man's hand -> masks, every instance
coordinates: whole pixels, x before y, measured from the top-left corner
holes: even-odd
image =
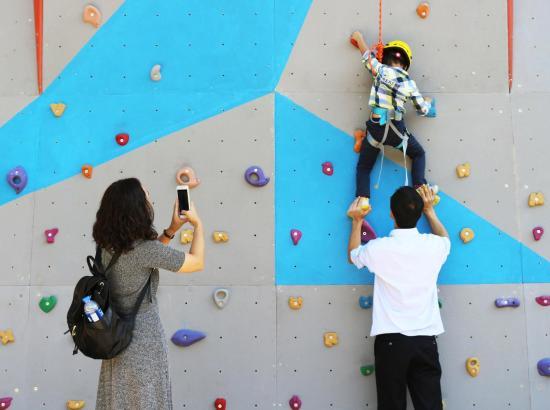
[[[417,191],[421,197],[423,201],[424,205],[423,211],[425,214],[428,213],[433,212],[433,207],[435,199],[435,197],[432,190],[430,189],[428,185],[425,184],[418,188],[417,187]]]
[[[371,206],[367,209],[363,209],[361,205],[361,197],[358,197],[353,201],[348,209],[347,214],[349,217],[355,221],[362,221],[365,216],[371,211]]]

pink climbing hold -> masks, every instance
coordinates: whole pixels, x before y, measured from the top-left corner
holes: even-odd
[[[332,163],[330,162],[324,162],[322,165],[322,171],[325,175],[332,176],[334,172],[334,168]]]
[[[293,409],[301,409],[302,404],[301,400],[297,395],[293,395],[289,401],[290,408]]]
[[[361,232],[361,241],[364,245],[365,244],[371,240],[377,238],[377,236],[374,230],[366,220],[363,220]]]
[[[292,241],[294,245],[298,245],[299,242],[302,237],[302,232],[299,230],[295,229],[291,229],[290,234]]]
[[[543,227],[539,226],[538,226],[534,228],[533,228],[532,232],[535,241],[539,241],[542,237],[544,233],[544,231]]]
[[[46,241],[51,244],[55,242],[55,236],[56,236],[58,232],[58,228],[53,228],[51,229],[45,230]]]
[[[1,398],[0,399],[0,409],[8,409],[11,405],[13,398],[11,397],[3,397]]]
[[[550,306],[550,296],[548,295],[543,295],[535,298],[536,301],[539,305],[544,306]]]

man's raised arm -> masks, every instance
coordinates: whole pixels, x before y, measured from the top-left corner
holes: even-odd
[[[423,211],[430,225],[433,234],[438,236],[445,237],[449,238],[449,234],[437,216],[435,211],[433,207],[434,199],[434,195],[431,189],[427,185],[423,185],[417,190],[420,195],[423,199],[424,205]]]

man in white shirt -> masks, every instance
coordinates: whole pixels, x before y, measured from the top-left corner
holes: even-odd
[[[416,190],[410,187],[400,187],[391,198],[391,215],[395,223],[395,229],[386,237],[376,238],[361,247],[361,229],[363,218],[371,211],[362,209],[359,197],[354,201],[347,212],[352,220],[352,228],[348,249],[350,262],[360,269],[366,267],[375,274],[371,336],[376,336],[374,347],[378,404],[378,410],[406,410],[406,390],[408,386],[415,410],[442,410],[442,399],[440,383],[441,369],[435,336],[444,332],[438,305],[437,284],[438,274],[450,251],[449,235],[437,216],[433,207],[434,198],[432,190],[425,185]],[[420,234],[415,226],[423,213],[426,217],[434,234]]]

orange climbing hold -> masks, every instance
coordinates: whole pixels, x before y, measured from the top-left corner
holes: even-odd
[[[83,14],[83,21],[90,24],[96,28],[100,27],[102,17],[100,11],[95,6],[91,5],[87,5],[84,9]]]
[[[291,296],[288,300],[288,304],[290,308],[290,309],[297,310],[302,309],[303,299],[301,296],[295,297]]]
[[[468,373],[471,377],[475,377],[479,374],[480,368],[480,363],[478,358],[474,357],[471,357],[467,359],[466,364],[466,369]]]
[[[366,135],[365,131],[361,129],[358,129],[354,131],[354,140],[355,138],[354,151],[358,154],[361,150],[362,142]]]
[[[13,343],[15,341],[13,331],[10,329],[8,329],[4,331],[0,331],[0,341],[1,341],[3,345],[5,345],[11,342]]]
[[[85,406],[85,401],[83,400],[68,400],[66,405],[68,410],[76,410],[83,409]]]
[[[426,2],[422,2],[424,3],[420,3],[416,10],[417,13],[420,18],[424,19],[428,17],[430,13],[430,7],[428,3]]]
[[[533,207],[540,206],[544,205],[544,196],[542,192],[534,192],[529,194],[528,203],[529,207]]]
[[[325,346],[330,348],[331,347],[338,345],[339,341],[339,339],[337,333],[333,332],[328,332],[324,334],[324,342]]]
[[[228,242],[229,238],[229,234],[227,232],[221,231],[215,231],[213,234],[213,238],[214,242],[219,243],[223,243]]]
[[[470,228],[465,228],[461,230],[460,235],[460,239],[464,242],[462,243],[467,243],[471,242],[474,238],[475,235],[472,229]]]
[[[92,177],[92,173],[93,169],[92,165],[89,165],[87,164],[82,166],[81,171],[82,175],[86,178],[91,179]]]

